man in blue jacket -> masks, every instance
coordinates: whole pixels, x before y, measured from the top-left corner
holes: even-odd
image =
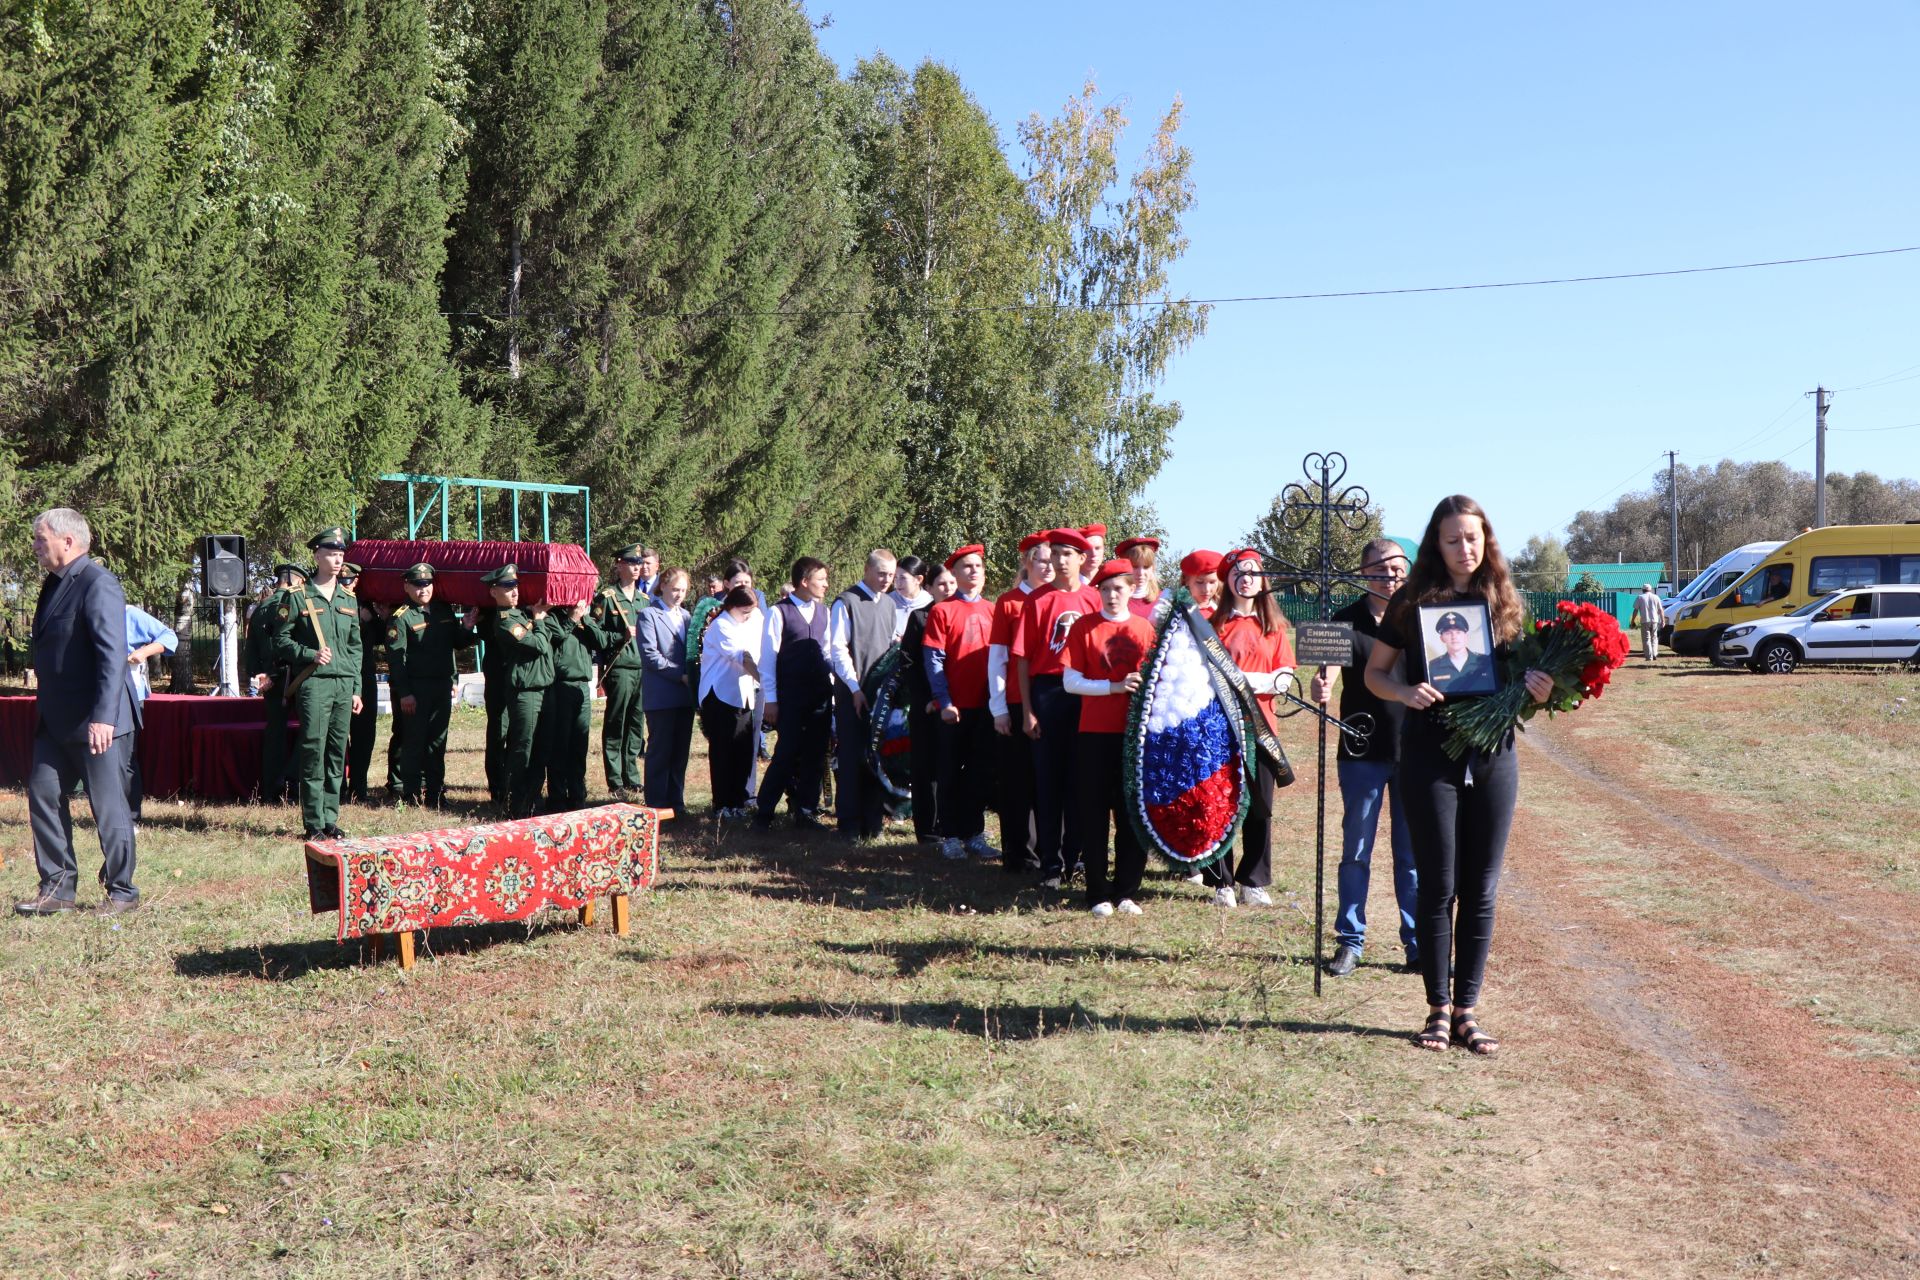
[[[119,581],[90,558],[91,531],[84,517],[74,509],[56,508],[42,513],[32,524],[34,554],[47,576],[41,587],[35,614],[36,722],[28,790],[29,812],[39,873],[39,892],[15,906],[20,915],[43,916],[75,909],[78,874],[67,798],[77,780],[84,778],[105,862],[100,877],[108,895],[98,912],[116,916],[136,909],[134,826],[123,781],[141,712],[128,677],[125,597]]]

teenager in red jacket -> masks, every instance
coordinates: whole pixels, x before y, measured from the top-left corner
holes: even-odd
[[[1099,594],[1081,582],[1090,546],[1078,529],[1061,528],[1048,533],[1056,576],[1051,590],[1037,594],[1026,606],[1014,647],[1024,705],[1024,732],[1033,742],[1035,769],[1036,850],[1041,887],[1058,889],[1072,874],[1080,856],[1079,820],[1073,798],[1076,774],[1073,755],[1078,737],[1079,709],[1076,700],[1062,688],[1067,637],[1075,621],[1100,610]]]
[[[1278,731],[1273,698],[1291,687],[1296,662],[1285,619],[1265,577],[1263,558],[1257,550],[1241,549],[1224,556],[1228,592],[1211,619],[1217,637],[1246,676],[1270,731]],[[1215,889],[1215,905],[1271,905],[1272,812],[1278,780],[1269,765],[1261,759],[1241,832],[1237,868],[1231,850],[1203,869],[1204,882]]]
[[[984,545],[971,543],[954,551],[944,562],[957,581],[955,594],[931,607],[923,645],[923,660],[937,712],[937,828],[943,855],[949,859],[998,856],[985,834],[984,813],[990,791],[995,737],[987,701],[988,683],[987,660],[994,608],[980,593],[985,580]]]
[[[1017,669],[1011,668],[1013,646],[1027,602],[1049,587],[1055,575],[1045,532],[1035,532],[1019,542],[1020,570],[1016,585],[995,600],[988,650],[988,706],[998,743],[996,789],[999,806],[1003,870],[1010,873],[1028,872],[1037,866],[1034,817],[1034,744],[1024,731],[1024,700],[1019,686]]]
[[[1131,696],[1140,685],[1140,669],[1155,641],[1153,625],[1130,610],[1134,570],[1130,561],[1115,558],[1100,566],[1093,579],[1101,601],[1099,612],[1081,617],[1070,630],[1063,684],[1067,692],[1080,698],[1079,742],[1076,749],[1077,787],[1088,906],[1095,917],[1142,914],[1135,900],[1146,864],[1146,852],[1134,829],[1126,806],[1122,771],[1123,747]],[[1111,877],[1108,862],[1108,824],[1113,828]]]

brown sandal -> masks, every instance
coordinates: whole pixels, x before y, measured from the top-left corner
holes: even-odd
[[[1427,1020],[1422,1030],[1413,1037],[1413,1043],[1421,1049],[1434,1052],[1443,1052],[1450,1044],[1449,1029],[1449,1010],[1444,1009],[1430,1010]]]

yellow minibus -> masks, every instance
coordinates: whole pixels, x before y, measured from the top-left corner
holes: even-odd
[[[1781,545],[1719,596],[1673,627],[1672,649],[1684,656],[1712,656],[1721,634],[1730,626],[1787,613],[1837,590],[1886,584],[1920,585],[1920,520],[1904,524],[1833,526],[1809,530]]]

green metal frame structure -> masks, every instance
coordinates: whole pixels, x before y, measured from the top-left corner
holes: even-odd
[[[540,497],[541,542],[550,542],[551,501],[555,495],[580,497],[583,504],[583,528],[584,550],[591,556],[591,492],[589,486],[548,484],[485,479],[393,473],[375,477],[382,482],[404,483],[407,487],[407,524],[409,540],[418,539],[421,528],[437,508],[440,516],[440,540],[450,540],[450,504],[454,488],[471,488],[474,492],[476,541],[484,541],[484,496],[488,490],[511,493],[510,513],[511,541],[521,541],[520,494],[537,493]],[[357,537],[357,503],[349,512],[353,535]],[[422,506],[420,488],[426,488],[425,502]]]

